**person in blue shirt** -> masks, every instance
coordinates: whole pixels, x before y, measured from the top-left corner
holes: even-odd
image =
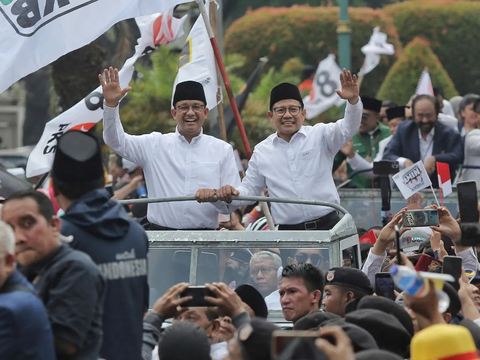
[[[40,299],[36,296],[34,288],[15,268],[15,238],[12,229],[6,224],[0,221],[0,359],[17,360],[55,360],[56,358],[52,333],[47,313]]]

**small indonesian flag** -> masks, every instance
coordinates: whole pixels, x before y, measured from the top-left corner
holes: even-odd
[[[370,231],[361,237],[360,236],[359,242],[362,243],[370,243],[373,245],[376,243],[377,239],[375,235],[374,230],[370,230]]]
[[[442,194],[444,198],[445,197],[452,193],[452,184],[450,174],[449,165],[446,163],[437,162],[437,170],[439,181],[439,185],[442,190]]]

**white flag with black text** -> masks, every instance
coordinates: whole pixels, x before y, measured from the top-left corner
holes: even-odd
[[[313,84],[310,94],[303,99],[304,104],[306,111],[306,118],[311,119],[326,111],[333,106],[340,106],[344,104],[344,101],[335,92],[336,89],[341,89],[340,77],[341,70],[338,66],[335,60],[335,55],[331,54],[325,59],[320,62],[314,77]]]
[[[47,123],[41,138],[30,155],[27,163],[26,172],[27,178],[43,174],[51,170],[58,138],[70,130],[88,131],[103,118],[103,94],[102,89],[100,85],[86,97],[71,108],[65,111]],[[136,18],[141,35],[137,42],[134,55],[126,61],[119,73],[121,88],[125,87],[130,83],[134,70],[134,64],[137,59],[153,51],[162,44],[166,44],[179,38],[184,35],[183,26],[186,19],[186,15],[180,19],[173,18],[173,7],[163,15],[157,13]]]
[[[412,165],[396,174],[392,177],[398,188],[404,197],[406,199],[407,199],[416,193],[432,185],[431,181],[422,161],[418,161],[418,162]]]
[[[0,0],[0,93],[25,76],[47,65],[62,56],[91,42],[104,33],[113,25],[122,20],[166,11],[181,3],[188,2],[187,0],[52,0]]]
[[[211,110],[217,106],[217,91],[218,87],[217,80],[217,76],[214,53],[204,22],[203,17],[199,16],[191,30],[186,41],[180,56],[177,76],[174,83],[174,90],[178,83],[186,81],[196,81],[203,85],[207,103],[207,107]],[[172,98],[172,108],[173,106],[173,91]],[[207,12],[209,7],[207,6]]]

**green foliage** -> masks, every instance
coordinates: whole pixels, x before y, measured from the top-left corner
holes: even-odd
[[[298,58],[305,64],[316,64],[332,53],[338,56],[338,36],[336,32],[339,11],[338,7],[320,7],[297,6],[290,8],[262,8],[251,12],[234,22],[225,35],[225,53],[241,53],[247,58],[241,75],[247,76],[254,68],[259,57],[266,56],[270,59],[268,65],[279,69],[286,60],[294,56]],[[367,44],[375,26],[380,26],[381,30],[389,36],[388,41],[394,45],[397,51],[396,57],[401,53],[401,46],[391,17],[385,15],[380,11],[367,8],[350,8],[349,13],[351,20],[352,70],[358,73],[364,60],[364,56],[360,49],[363,45]],[[396,61],[395,56],[383,56],[380,65],[372,72],[366,76],[362,85],[362,92],[373,94],[380,86],[389,68]]]
[[[477,92],[480,84],[480,69],[477,62],[480,57],[480,17],[480,2],[448,1],[434,0],[436,1],[417,2],[411,1],[388,6],[382,11],[392,16],[403,44],[407,43],[419,35],[426,39],[452,79],[458,91],[462,94]]]
[[[149,133],[153,131],[170,132],[175,129],[176,123],[170,112],[171,107],[172,89],[176,74],[178,63],[178,54],[171,52],[165,47],[160,47],[151,56],[152,67],[148,68],[143,66],[136,65],[139,75],[136,83],[132,85],[133,90],[127,95],[128,103],[121,107],[120,114],[126,132],[132,134],[140,134]]]
[[[427,66],[434,87],[441,87],[445,94],[446,98],[450,98],[458,94],[452,81],[435,54],[431,50],[428,42],[418,37],[410,42],[405,49],[403,54],[393,66],[390,70],[377,95],[378,98],[392,100],[400,104],[407,104],[410,96],[414,94],[421,74],[423,69]]]

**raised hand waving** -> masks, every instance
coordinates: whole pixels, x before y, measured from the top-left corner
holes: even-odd
[[[344,68],[342,73],[340,75],[340,80],[342,88],[341,91],[337,89],[335,91],[342,99],[347,100],[353,105],[358,102],[359,94],[359,88],[356,75],[352,75],[350,71],[348,71]]]
[[[121,99],[132,89],[129,85],[122,90],[120,86],[119,74],[118,69],[111,67],[104,70],[104,77],[100,74],[98,75],[101,87],[102,86],[105,102],[108,107],[116,107]]]

